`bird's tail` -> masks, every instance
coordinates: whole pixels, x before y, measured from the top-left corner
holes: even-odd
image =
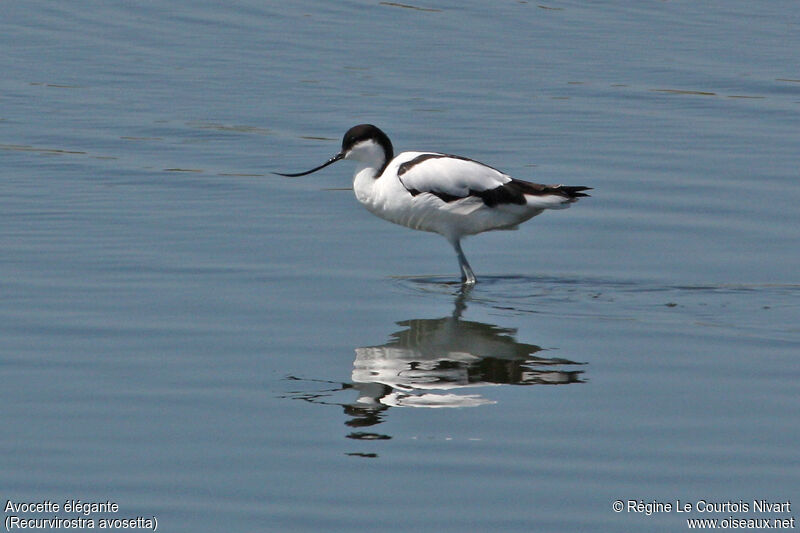
[[[581,191],[593,190],[591,187],[581,186],[570,186],[561,185],[555,186],[553,188],[564,193],[567,198],[576,199],[582,197],[589,197],[590,195]]]
[[[523,195],[540,196],[557,196],[571,201],[575,201],[579,198],[589,196],[585,191],[593,189],[591,187],[581,186],[551,185],[544,185],[516,179],[513,179],[508,185],[513,184]]]

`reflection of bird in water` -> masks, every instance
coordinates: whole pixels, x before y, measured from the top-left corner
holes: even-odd
[[[478,406],[495,402],[478,394],[464,393],[464,389],[502,385],[560,385],[585,382],[581,379],[582,371],[563,367],[584,364],[565,359],[534,356],[543,349],[538,346],[517,342],[514,337],[516,330],[478,322],[462,320],[461,315],[466,307],[468,290],[459,292],[452,315],[437,319],[414,319],[397,322],[403,329],[390,335],[391,340],[384,345],[357,348],[352,374],[352,383],[336,384],[335,388],[321,391],[296,393],[293,397],[316,403],[341,405],[350,419],[346,422],[347,426],[364,428],[380,424],[383,420],[383,413],[391,407],[422,407],[433,408]],[[330,402],[330,395],[352,389],[358,391],[358,399],[348,403]],[[357,432],[349,435],[352,439],[377,440],[391,438],[378,433]]]
[[[495,402],[476,394],[462,394],[460,389],[505,384],[525,385],[581,383],[581,370],[562,370],[559,366],[581,364],[566,359],[537,357],[532,355],[542,350],[539,346],[517,342],[514,338],[515,330],[478,322],[461,320],[460,316],[466,306],[464,301],[466,296],[463,291],[457,299],[453,315],[438,319],[415,319],[398,322],[404,329],[392,334],[390,342],[380,346],[357,348],[352,377],[352,387],[359,391],[359,399],[350,406],[353,416],[357,410],[364,416],[369,411],[381,410],[391,406],[416,407],[470,407]]]

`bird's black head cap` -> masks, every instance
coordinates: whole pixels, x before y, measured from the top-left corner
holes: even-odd
[[[383,149],[386,156],[386,162],[393,160],[393,147],[389,138],[382,130],[371,124],[360,124],[349,129],[345,134],[342,141],[342,153],[346,153],[354,146],[360,142],[372,140],[379,144]]]

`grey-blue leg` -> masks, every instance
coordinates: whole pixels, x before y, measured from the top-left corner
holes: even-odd
[[[451,241],[451,242],[457,254],[459,264],[462,274],[462,284],[469,285],[475,284],[477,280],[464,254],[460,244],[460,240],[456,240]]]

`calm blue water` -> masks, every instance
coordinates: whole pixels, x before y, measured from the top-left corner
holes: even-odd
[[[575,2],[292,2],[274,6],[260,2],[66,3],[31,1],[4,4],[0,27],[0,169],[0,498],[14,502],[115,501],[120,510],[89,518],[156,517],[162,531],[683,531],[687,514],[613,512],[614,500],[748,502],[751,512],[689,513],[694,518],[791,518],[797,511],[758,514],[753,499],[800,504],[797,444],[800,440],[800,167],[800,13],[793,2]],[[470,156],[526,180],[593,186],[593,195],[566,211],[546,213],[518,230],[474,237],[464,247],[481,282],[470,292],[459,291],[457,261],[444,239],[381,222],[360,207],[349,190],[352,167],[345,162],[303,179],[279,179],[269,172],[311,169],[336,152],[344,130],[362,121],[377,124],[391,136],[397,150],[429,149]],[[4,513],[28,518],[78,517],[62,512]]]

